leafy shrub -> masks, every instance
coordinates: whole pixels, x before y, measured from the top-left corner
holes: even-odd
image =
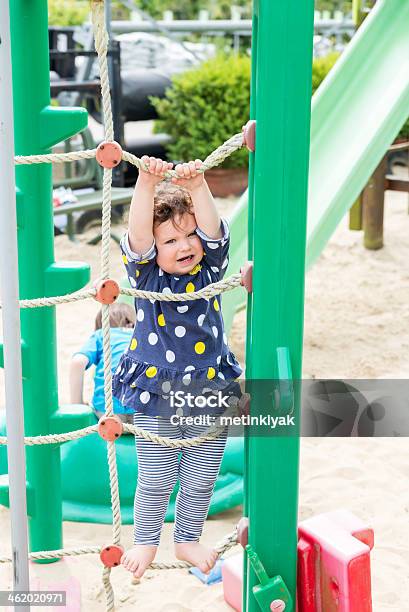
[[[173,159],[185,161],[197,157],[204,159],[209,153],[232,135],[238,132],[247,119],[249,110],[250,60],[246,57],[220,55],[196,68],[173,78],[172,85],[167,91],[164,99],[152,98],[153,104],[158,112],[159,118],[155,125],[155,132],[165,132],[172,137],[173,143],[168,146],[168,153]],[[325,57],[315,59],[313,63],[312,76],[312,92],[314,93],[339,57],[339,53],[333,53]],[[238,167],[247,165],[247,151],[243,150],[236,153],[224,162],[224,167]]]
[[[399,139],[405,140],[409,140],[409,116],[408,118],[402,127],[399,133],[396,138]]]
[[[312,69],[312,94],[314,94],[317,89],[326,76],[330,71],[339,57],[339,53],[334,52],[325,56],[314,59]]]
[[[252,0],[147,0],[136,0],[135,4],[140,8],[148,12],[156,19],[160,19],[164,11],[168,9],[174,12],[175,18],[180,19],[197,19],[198,15],[200,9],[208,9],[211,18],[220,18],[229,19],[231,14],[231,7],[234,5],[244,8],[244,17],[250,17],[252,8]],[[332,13],[336,10],[341,10],[346,13],[350,12],[352,7],[352,0],[316,0],[315,5],[315,9],[321,11],[328,10]]]
[[[164,99],[152,98],[152,102],[156,109],[160,119],[156,122],[155,131],[168,133],[173,139],[167,150],[172,159],[186,161],[196,158],[204,159],[209,153],[234,134],[241,131],[241,127],[247,121],[249,113],[250,73],[250,59],[244,56],[228,55],[220,55],[203,63],[197,68],[176,76],[172,79],[172,87],[168,88]],[[247,165],[248,153],[244,149],[236,152],[224,162],[223,167],[242,167]]]
[[[70,26],[81,25],[89,19],[90,9],[90,0],[48,0],[49,25],[58,26]],[[116,19],[117,12],[121,10],[121,13],[127,13],[129,16],[129,10],[125,8],[120,0],[111,2],[112,18]]]
[[[181,0],[136,0],[135,4],[141,9],[147,12],[156,19],[161,19],[165,10],[172,10],[174,14],[175,19],[197,19],[201,9],[207,9],[211,18],[230,18],[232,5],[244,7],[247,9],[246,13],[251,15],[251,10],[252,0]]]
[[[347,1],[343,0],[316,0],[314,6],[315,10],[321,11],[328,10],[332,13],[336,10],[341,10],[345,14],[349,13],[352,9],[352,1],[350,0]]]
[[[60,26],[69,26],[80,25],[87,21],[90,10],[90,5],[89,0],[48,0],[49,25]]]
[[[186,0],[137,0],[135,3],[139,8],[145,11],[156,19],[161,19],[165,10],[172,10],[174,14],[174,19],[197,19],[200,9],[205,8],[207,3],[200,0],[191,0],[187,2]]]

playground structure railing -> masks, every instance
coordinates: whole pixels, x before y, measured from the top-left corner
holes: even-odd
[[[158,20],[156,24],[151,21],[140,20],[136,21],[112,21],[111,25],[113,33],[126,33],[134,31],[147,32],[156,32],[163,28],[170,32],[183,33],[195,32],[204,33],[214,32],[237,33],[250,36],[252,31],[252,23],[251,19],[233,20],[222,19],[184,20]],[[335,31],[353,33],[354,29],[354,24],[351,18],[345,15],[341,12],[336,12],[332,18],[329,12],[324,15],[317,11],[314,23],[314,29],[321,32],[328,31],[332,33]]]

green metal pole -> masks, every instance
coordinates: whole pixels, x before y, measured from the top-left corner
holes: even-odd
[[[255,0],[253,22],[256,27],[252,53],[252,110],[257,121],[256,151],[254,157],[253,195],[249,213],[249,259],[254,259],[253,294],[249,302],[249,323],[246,362],[246,378],[252,390],[251,415],[268,415],[292,413],[297,419],[299,414],[299,385],[294,386],[294,407],[284,401],[291,385],[286,379],[292,377],[299,380],[301,376],[307,195],[310,116],[313,23],[313,1],[299,2],[295,11],[293,3],[283,3],[278,0]],[[260,428],[251,428],[247,443],[245,498],[249,524],[249,542],[259,557],[269,576],[281,575],[295,603],[299,450],[298,427],[287,427],[260,437]],[[254,612],[259,609],[251,589],[259,582],[253,571],[248,565],[244,581],[246,611]],[[282,378],[277,390],[281,392],[280,411],[270,393],[271,381]]]
[[[10,19],[12,38],[12,63],[15,135],[15,151],[17,155],[41,154],[50,152],[51,147],[87,126],[87,112],[83,109],[61,109],[50,106],[47,0],[10,0]],[[16,195],[18,235],[20,299],[59,295],[77,290],[89,281],[89,266],[81,263],[54,263],[51,164],[18,166],[16,170]],[[29,436],[68,431],[89,424],[89,411],[79,409],[59,407],[57,389],[55,308],[36,308],[21,311],[24,413],[25,434]],[[31,551],[57,549],[62,546],[62,522],[60,468],[60,449],[58,445],[44,445],[26,448],[27,474],[27,501],[29,520],[30,547]],[[8,486],[3,481],[0,487],[0,503],[8,505]]]
[[[247,225],[248,241],[248,261],[254,261],[254,234],[253,230],[254,194],[254,170],[255,152],[249,152],[249,164],[248,209],[247,213],[248,217]],[[255,68],[257,66],[258,40],[258,17],[257,12],[253,9],[252,26],[252,72],[250,92],[250,119],[255,119],[256,82],[257,83]],[[249,517],[249,488],[246,483],[248,483],[250,468],[249,462],[250,450],[250,438],[246,429],[244,431],[244,462],[243,479],[245,484],[243,494],[243,517]],[[247,301],[246,322],[246,368],[249,367],[251,351],[252,351],[252,328],[251,324],[252,316],[252,301],[253,293],[249,293]],[[247,611],[247,552],[244,550],[244,557],[242,603],[243,610]],[[250,377],[249,372],[246,377]]]

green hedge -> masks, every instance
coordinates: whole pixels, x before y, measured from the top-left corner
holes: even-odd
[[[196,158],[204,159],[209,153],[234,134],[241,131],[241,127],[247,121],[249,113],[250,69],[250,58],[243,56],[231,56],[221,55],[202,64],[197,68],[174,77],[170,88],[166,92],[166,97],[162,99],[151,98],[161,120],[156,122],[155,131],[170,134],[174,142],[167,148],[171,159],[185,161]],[[245,149],[236,152],[224,162],[223,167],[239,167],[247,165],[248,155]]]
[[[335,52],[323,57],[316,58],[313,60],[312,73],[312,93],[313,95],[321,83],[332,68],[337,60],[340,54]]]
[[[204,63],[199,67],[174,77],[171,87],[167,89],[165,99],[151,98],[160,119],[155,123],[155,131],[168,133],[174,142],[168,148],[168,154],[173,159],[184,161],[197,157],[203,159],[213,150],[235,133],[239,132],[249,116],[250,60],[247,56],[221,55]],[[339,55],[334,53],[323,58],[315,59],[313,63],[312,89],[313,94],[336,61]],[[246,166],[248,159],[246,150],[241,150],[233,155],[224,162],[223,167],[235,167]]]
[[[56,26],[72,26],[81,25],[89,20],[90,10],[90,0],[48,0],[48,19],[49,25]],[[119,0],[117,1],[112,1],[111,4],[112,18],[116,19],[116,11],[121,10],[121,19],[124,12],[129,15],[129,10],[123,7],[122,2]]]
[[[402,127],[396,139],[409,140],[409,116],[408,118]]]
[[[49,25],[58,26],[69,26],[82,25],[88,18],[90,11],[90,5],[89,0],[48,0],[48,19]]]

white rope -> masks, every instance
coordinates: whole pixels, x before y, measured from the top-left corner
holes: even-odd
[[[224,160],[237,150],[243,146],[244,142],[242,133],[237,133],[226,141],[210,154],[204,161],[201,168],[197,172],[203,173],[211,168],[221,164]],[[148,166],[141,159],[129,152],[123,150],[122,155],[123,160],[134,165],[139,169],[148,170]],[[175,170],[170,170],[165,173],[165,177],[170,178],[178,178],[178,175]]]
[[[210,284],[203,288],[197,291],[181,293],[177,294],[156,292],[130,288],[120,288],[120,293],[129,296],[136,298],[170,302],[177,302],[192,301],[200,299],[209,299],[222,293],[235,289],[241,285],[241,274],[234,274],[226,279]],[[85,299],[94,298],[96,294],[96,289],[92,288],[64,295],[44,298],[25,299],[19,301],[20,308],[25,308],[48,307],[78,301]]]
[[[105,140],[112,141],[114,136],[113,121],[111,103],[107,57],[109,39],[105,23],[104,0],[91,0],[91,14],[95,43],[95,47],[97,52],[100,71],[101,87],[105,136]]]
[[[41,551],[29,553],[28,558],[33,561],[41,560],[54,559],[66,557],[70,557],[77,556],[84,554],[99,554],[101,550],[101,546],[88,546],[84,547],[80,547],[73,549],[60,549],[49,551]],[[8,563],[12,561],[12,557],[4,556],[0,558],[0,563]]]
[[[50,163],[67,163],[87,159],[91,159],[96,157],[96,149],[73,152],[22,156],[15,156],[15,165]],[[228,157],[243,146],[243,137],[242,133],[237,133],[221,145],[206,158],[198,172],[204,172],[222,163]],[[148,171],[148,167],[140,158],[129,152],[123,150],[121,159],[139,168]],[[165,173],[166,178],[178,177],[176,170],[170,170]]]
[[[105,141],[113,141],[114,134],[107,57],[109,40],[105,22],[104,2],[97,2],[93,1],[91,5],[92,11],[92,19],[95,41],[95,46],[98,56],[100,71],[102,102],[104,119]],[[103,177],[102,212],[102,225],[101,232],[102,236],[101,253],[101,280],[109,279],[110,264],[112,177],[112,169],[104,168]],[[119,489],[115,442],[108,442],[107,449],[111,495],[113,543],[119,545],[121,537],[121,519]],[[109,305],[102,305],[102,312],[103,354],[104,362],[104,396],[107,416],[113,413],[112,384],[112,355],[110,337],[110,326]],[[102,578],[106,594],[106,611],[114,610],[114,594],[110,579],[110,569],[105,566]]]
[[[59,304],[74,302],[95,297],[96,293],[96,289],[88,289],[61,296],[55,296],[47,298],[24,299],[19,301],[20,308],[31,308],[60,305]]]
[[[58,434],[52,434],[24,437],[24,444],[28,446],[33,446],[43,444],[51,444],[62,443],[85,437],[88,435],[98,432],[98,425],[96,424],[79,430]],[[3,436],[0,436],[0,445],[7,445],[7,437]]]
[[[190,448],[211,440],[219,436],[226,427],[214,424],[199,436],[187,439],[173,439],[157,435],[134,425],[123,423],[123,431],[131,433],[142,439],[170,448]],[[98,424],[78,430],[59,434],[52,434],[24,437],[24,444],[28,446],[33,446],[43,444],[53,444],[62,443],[85,437],[91,434],[98,433]],[[222,415],[223,418],[228,418],[237,414],[237,406],[230,406]],[[4,436],[0,436],[0,445],[7,445],[8,439]],[[107,413],[103,416],[109,416]]]
[[[191,301],[201,299],[209,299],[212,297],[237,288],[241,283],[241,274],[235,274],[228,278],[211,284],[197,291],[174,294],[140,290],[141,289],[121,288],[120,292],[125,295],[137,298],[152,299],[159,301],[178,302]]]
[[[85,150],[76,152],[64,153],[47,154],[23,156],[15,156],[14,160],[16,165],[50,163],[62,163],[94,158],[96,155],[96,148],[91,150]]]
[[[86,554],[100,554],[102,548],[99,546],[85,546],[71,549],[60,549],[48,551],[40,551],[29,553],[28,558],[32,561],[55,559],[78,556]],[[237,544],[237,529],[235,528],[232,532],[223,538],[214,548],[217,553],[219,558],[226,552]],[[155,570],[170,569],[186,569],[193,566],[189,563],[184,561],[159,562],[150,563],[149,569]],[[13,559],[9,556],[2,556],[0,559],[0,564],[11,563]],[[110,569],[105,567],[104,570],[104,576],[106,575],[109,584],[109,579]]]

